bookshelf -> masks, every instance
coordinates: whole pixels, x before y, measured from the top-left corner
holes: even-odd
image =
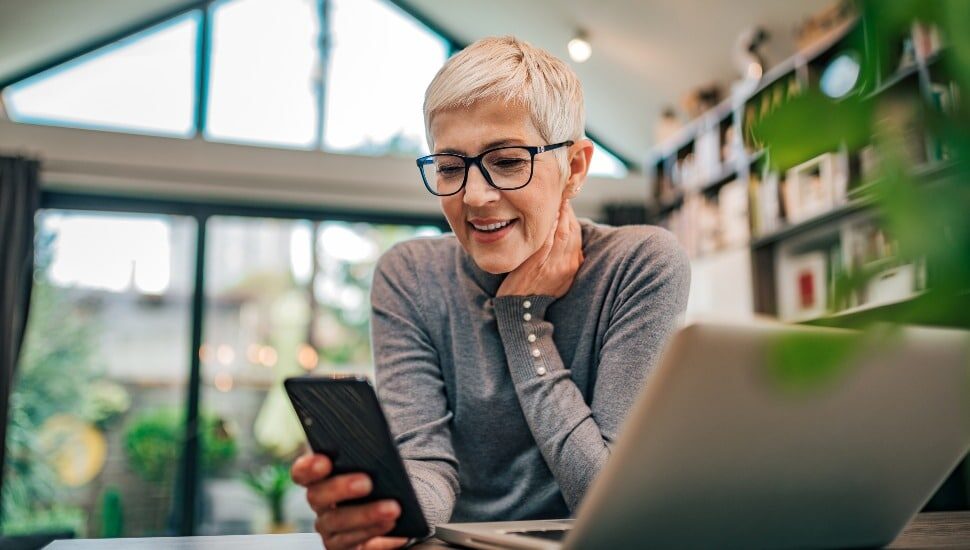
[[[940,60],[947,54],[936,29],[914,23],[910,33],[874,52],[860,46],[864,20],[850,19],[814,46],[773,67],[749,93],[736,93],[679,130],[675,135],[650,151],[645,164],[648,182],[648,221],[671,230],[697,263],[724,253],[745,252],[750,256],[751,312],[790,321],[841,326],[872,318],[888,319],[921,303],[931,291],[932,267],[921,261],[904,264],[896,260],[896,242],[886,232],[867,192],[876,184],[880,160],[871,135],[848,140],[830,150],[806,156],[783,171],[772,169],[770,148],[765,148],[751,130],[760,119],[809,91],[825,93],[833,102],[871,100],[880,109],[890,110],[905,128],[905,155],[915,167],[911,174],[923,189],[954,174],[953,163],[924,125],[926,111],[900,109],[897,105],[930,105],[944,114],[958,92]],[[865,286],[846,295],[834,293],[836,278],[853,269],[877,273]],[[861,74],[862,67],[874,68],[874,74]],[[813,132],[811,124],[796,131]]]

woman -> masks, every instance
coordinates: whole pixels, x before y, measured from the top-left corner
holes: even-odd
[[[581,86],[572,70],[550,54],[513,38],[489,38],[473,44],[446,62],[427,89],[424,111],[431,155],[417,160],[424,184],[438,199],[455,235],[400,243],[385,254],[377,266],[372,289],[372,335],[378,392],[427,519],[433,525],[449,522],[570,517],[609,456],[618,429],[685,304],[690,283],[687,258],[668,232],[649,226],[608,227],[577,219],[570,204],[585,181],[594,146],[584,136],[584,110]],[[328,548],[393,548],[406,541],[383,537],[401,511],[395,501],[343,506],[341,502],[368,494],[372,485],[364,473],[329,477],[330,464],[326,457],[307,455],[294,463],[293,478],[308,489],[307,499],[318,515],[316,526]]]

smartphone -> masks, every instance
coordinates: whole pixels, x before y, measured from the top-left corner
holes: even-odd
[[[328,455],[333,464],[333,475],[352,473],[365,473],[372,479],[373,489],[370,495],[344,503],[353,504],[389,499],[397,500],[403,510],[393,529],[385,536],[420,538],[428,536],[430,531],[374,390],[369,380],[363,377],[316,377],[304,376],[285,379],[284,386],[305,431],[310,447],[315,453]]]

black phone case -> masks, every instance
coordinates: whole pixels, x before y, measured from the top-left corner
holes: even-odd
[[[284,386],[304,429],[313,452],[327,455],[333,461],[333,474],[360,472],[368,474],[373,482],[371,495],[345,503],[352,504],[392,498],[400,503],[402,512],[389,536],[420,538],[427,536],[430,530],[424,517],[373,387],[367,379],[354,377],[342,378],[298,377],[285,379]]]

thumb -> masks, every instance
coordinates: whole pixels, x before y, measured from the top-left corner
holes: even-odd
[[[560,217],[558,214],[556,220],[549,232],[542,249],[544,253],[541,255],[543,263],[548,258],[552,251],[555,243],[555,239],[560,223]]]

